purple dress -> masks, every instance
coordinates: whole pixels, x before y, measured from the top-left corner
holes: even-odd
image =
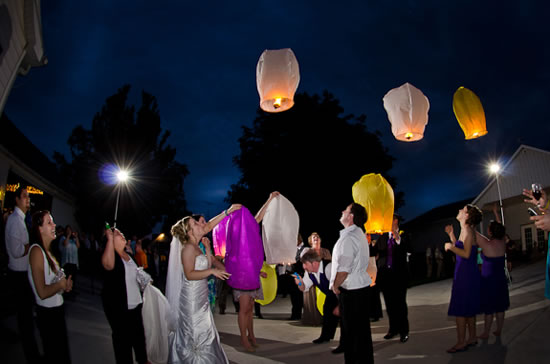
[[[448,312],[448,316],[471,317],[479,313],[480,303],[480,274],[477,262],[477,246],[472,246],[469,258],[465,259],[456,254],[456,260],[454,276],[451,297]],[[455,244],[457,248],[464,249],[463,241],[457,240]]]
[[[499,312],[503,312],[508,309],[510,304],[507,280],[505,273],[505,257],[487,257],[483,254],[483,262],[481,276],[481,288],[480,313],[491,314]]]

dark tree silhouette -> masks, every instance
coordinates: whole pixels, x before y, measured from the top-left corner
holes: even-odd
[[[175,221],[187,212],[183,189],[184,179],[188,173],[187,167],[175,160],[176,150],[166,143],[171,132],[162,130],[156,97],[142,91],[141,105],[136,113],[134,106],[126,105],[130,86],[126,85],[115,94],[107,98],[102,110],[95,115],[90,130],[78,125],[73,131],[68,140],[71,152],[72,160],[68,163],[62,154],[55,152],[54,157],[57,163],[60,174],[66,178],[76,198],[76,219],[82,229],[92,232],[100,230],[106,221],[113,222],[116,198],[116,190],[114,185],[108,185],[100,177],[100,170],[110,163],[132,171],[132,179],[126,186],[121,184],[121,189],[117,227],[127,234],[148,234],[153,226],[165,217],[166,224]]]
[[[243,134],[239,140],[241,152],[233,161],[242,173],[238,183],[232,186],[227,198],[227,202],[239,202],[249,207],[251,211],[257,211],[267,198],[270,192],[276,190],[280,192],[294,204],[300,216],[300,230],[305,240],[312,231],[318,231],[323,239],[323,246],[331,247],[338,237],[338,231],[342,228],[339,222],[341,212],[352,200],[351,186],[362,176],[369,173],[381,173],[395,189],[395,180],[388,175],[393,159],[381,142],[379,132],[369,132],[365,126],[365,116],[342,115],[344,111],[338,100],[326,91],[323,96],[302,94],[296,95],[294,107],[286,112],[270,114],[259,109],[252,127],[243,127]],[[396,193],[397,205],[402,204],[402,194]]]

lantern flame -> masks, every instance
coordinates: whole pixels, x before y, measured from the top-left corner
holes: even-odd
[[[411,139],[413,137],[413,133],[410,132],[406,134],[405,137],[407,139]]]
[[[281,107],[282,103],[282,98],[276,98],[274,101],[273,106],[275,109],[279,109],[277,108]]]

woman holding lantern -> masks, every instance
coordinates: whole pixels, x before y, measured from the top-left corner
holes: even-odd
[[[218,333],[216,329],[208,298],[208,285],[207,278],[211,275],[223,280],[230,278],[222,264],[212,256],[210,244],[205,244],[206,255],[200,250],[199,245],[203,236],[209,232],[226,216],[232,212],[240,209],[242,205],[234,204],[228,209],[218,215],[205,224],[201,224],[190,216],[185,217],[173,225],[171,232],[173,236],[171,247],[167,280],[166,294],[171,310],[168,320],[170,331],[169,339],[170,343],[168,363],[194,362],[207,363],[229,363],[221,345]]]
[[[477,248],[475,227],[481,222],[482,214],[479,208],[474,205],[468,204],[458,212],[456,219],[460,222],[461,230],[458,241],[454,234],[454,230],[452,225],[447,225],[444,230],[449,236],[452,243],[445,243],[445,251],[451,251],[456,254],[456,261],[450,305],[449,304],[448,316],[456,316],[457,336],[457,343],[446,351],[450,353],[465,351],[468,347],[477,345],[477,340],[475,322],[475,318],[480,308],[480,274],[477,264]],[[466,327],[468,327],[469,336],[468,340],[465,340],[466,332]]]

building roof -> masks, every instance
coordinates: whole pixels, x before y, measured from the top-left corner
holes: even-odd
[[[502,168],[499,174],[499,181],[502,200],[516,197],[521,195],[524,188],[530,189],[532,183],[536,182],[541,184],[545,188],[550,187],[550,152],[526,145],[521,145]],[[499,200],[497,184],[496,179],[492,179],[482,192],[471,202],[481,208]]]
[[[472,202],[472,198],[466,199],[450,203],[446,205],[436,207],[421,215],[401,225],[405,231],[414,230],[420,227],[431,224],[440,220],[445,220],[450,218],[454,218],[457,214],[458,210],[465,206],[467,204]]]
[[[16,127],[14,123],[10,121],[8,117],[3,113],[0,117],[0,145],[8,152],[32,170],[51,183],[59,188],[66,191],[66,184],[60,176],[54,163],[44,154]]]

